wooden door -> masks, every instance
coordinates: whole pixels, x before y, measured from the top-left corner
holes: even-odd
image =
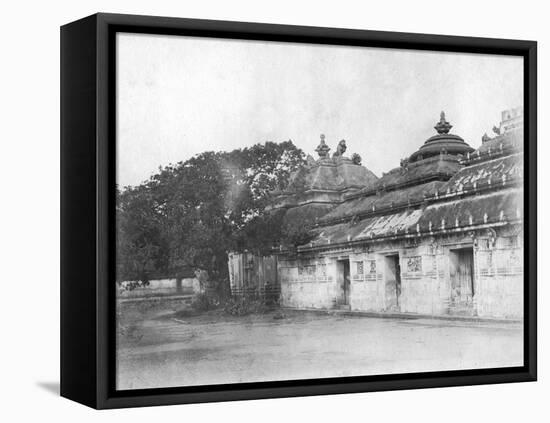
[[[453,303],[457,305],[471,305],[474,294],[474,275],[473,248],[463,248],[465,249],[456,250],[452,253],[451,274],[451,298]]]
[[[339,289],[339,297],[337,301],[338,305],[349,305],[350,283],[350,269],[349,260],[337,260],[337,282]]]
[[[396,254],[385,256],[385,287],[386,309],[395,311],[399,310],[399,299],[401,292],[401,280],[399,260],[399,255]]]
[[[345,305],[349,305],[350,289],[350,267],[349,260],[345,260],[343,263],[344,278],[343,293],[343,304]]]

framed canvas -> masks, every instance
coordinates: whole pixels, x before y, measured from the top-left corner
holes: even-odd
[[[528,381],[536,378],[536,42],[526,41],[108,14],[96,14],[61,27],[61,395],[95,408],[108,408]]]

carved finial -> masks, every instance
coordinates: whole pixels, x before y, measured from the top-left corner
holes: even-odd
[[[322,159],[327,157],[330,150],[330,147],[327,146],[325,142],[325,135],[321,133],[320,138],[320,143],[316,149],[315,151],[316,151],[321,159]]]
[[[453,126],[447,121],[446,120],[444,111],[441,111],[440,117],[440,121],[434,127],[439,134],[447,134]]]

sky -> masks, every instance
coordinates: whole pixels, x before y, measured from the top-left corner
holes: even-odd
[[[445,111],[447,119],[453,126],[451,133],[459,135],[475,149],[480,145],[482,135],[500,122],[500,111],[523,105],[523,61],[521,57],[307,44],[119,33],[117,39],[117,181],[120,186],[136,185],[146,180],[162,166],[186,160],[203,151],[227,151],[267,141],[282,142],[290,139],[307,154],[318,157],[314,151],[323,133],[333,154],[340,139],[346,139],[348,157],[357,152],[362,158],[362,164],[379,176],[399,165],[399,161],[413,153],[432,135],[441,111]]]

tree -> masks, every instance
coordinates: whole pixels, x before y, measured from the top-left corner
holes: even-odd
[[[131,281],[135,283],[148,284],[150,274],[160,268],[164,267],[166,261],[165,257],[166,245],[162,240],[161,219],[148,186],[139,186],[134,188],[128,187],[123,192],[117,191],[116,216],[117,214],[116,226],[117,282]],[[136,286],[130,284],[131,288]]]
[[[234,196],[229,208],[232,212],[231,217],[236,227],[241,228],[253,218],[260,215],[264,210],[269,201],[269,194],[275,190],[283,190],[288,186],[290,175],[306,163],[303,151],[295,146],[292,141],[288,140],[280,143],[268,142],[223,154],[222,163],[229,182],[229,187]]]
[[[220,166],[220,153],[205,152],[175,166],[166,167],[153,177],[155,197],[158,204],[162,204],[163,213],[162,226],[163,238],[168,246],[167,258],[168,272],[173,274],[178,268],[187,267],[205,270],[215,282],[227,278],[226,252],[230,238],[231,228],[226,215],[226,184]]]
[[[162,168],[146,182],[137,187],[129,187],[118,193],[117,219],[118,239],[117,251],[121,277],[146,281],[151,273],[162,271],[174,275],[182,266],[207,271],[211,280],[220,285],[218,289],[223,290],[228,281],[227,252],[233,250],[255,249],[263,251],[277,243],[281,235],[281,222],[276,223],[277,216],[263,214],[271,190],[286,188],[291,173],[304,163],[304,153],[290,141],[280,143],[268,142],[229,152],[204,152],[186,161]]]

